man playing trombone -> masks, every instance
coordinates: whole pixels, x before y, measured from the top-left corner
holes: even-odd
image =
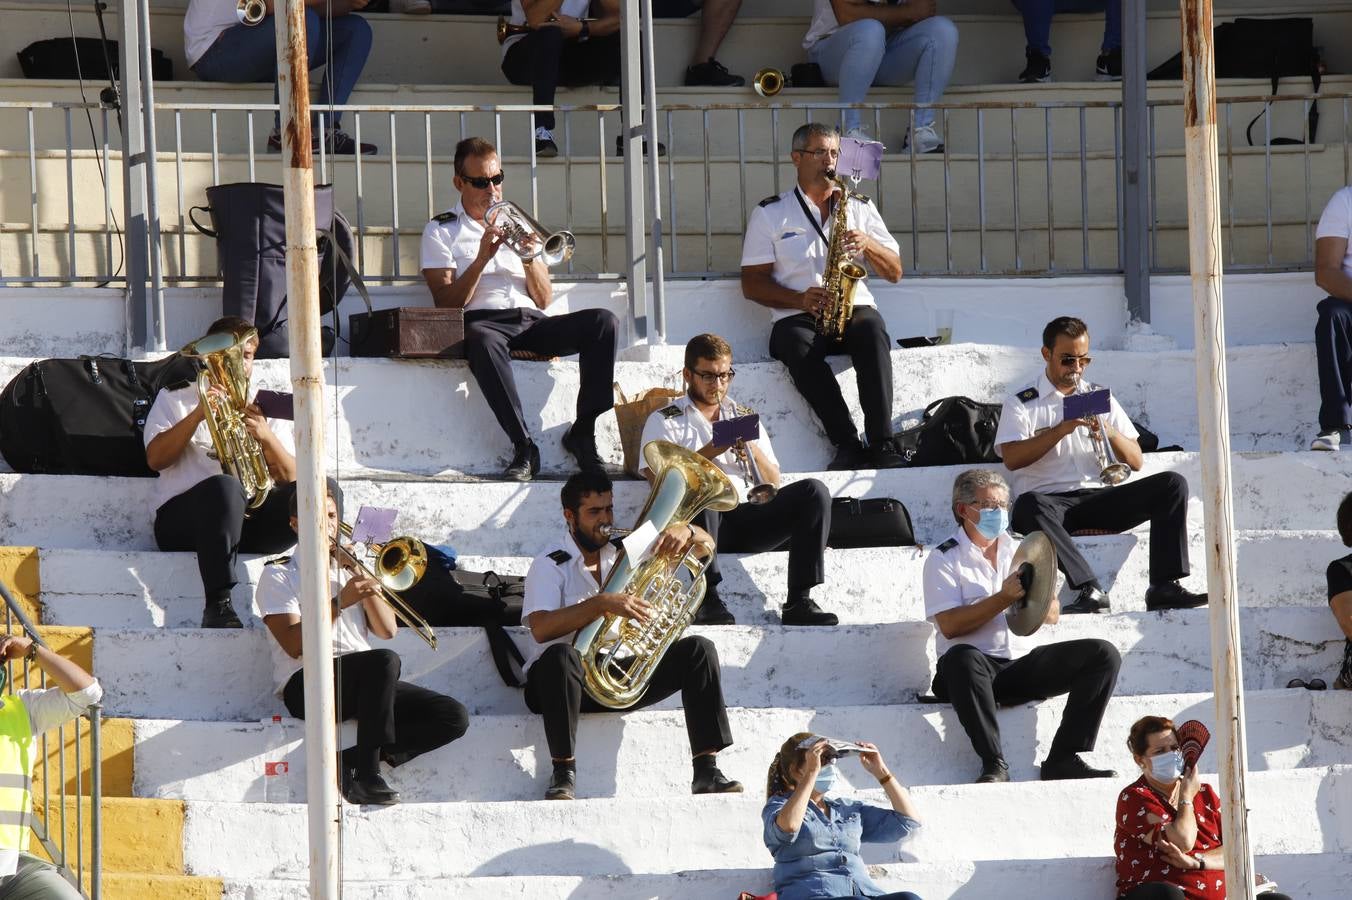
[[[341,752],[340,779],[343,796],[352,804],[392,805],[400,798],[380,776],[379,762],[395,767],[461,737],[468,728],[468,711],[452,697],[399,680],[402,660],[391,648],[371,649],[369,635],[391,640],[398,629],[394,611],[382,596],[382,586],[367,572],[354,571],[334,558],[329,562],[336,707],[340,719],[357,719],[357,743]],[[272,653],[278,693],[291,716],[305,719],[299,563],[294,557],[270,561],[258,583],[255,600],[274,641]],[[339,540],[340,512],[333,494],[337,484],[330,479],[325,504],[327,530],[331,544]],[[295,494],[290,500],[290,525],[294,532],[298,527]]]
[[[1187,591],[1178,581],[1189,573],[1187,523],[1188,482],[1181,474],[1171,471],[1118,483],[1131,473],[1140,471],[1143,461],[1137,430],[1114,397],[1105,415],[1066,419],[1063,415],[1064,399],[1090,386],[1083,381],[1083,373],[1092,361],[1087,325],[1076,317],[1060,317],[1048,323],[1043,332],[1044,371],[1004,401],[994,449],[1015,476],[1019,496],[1013,507],[1012,524],[1017,532],[1043,531],[1052,542],[1069,585],[1079,596],[1061,610],[1068,614],[1108,611],[1110,600],[1069,534],[1078,530],[1123,531],[1150,521],[1148,610],[1190,608],[1206,604],[1206,595]]]
[[[484,218],[490,206],[501,199],[504,175],[495,146],[478,137],[463,139],[456,146],[453,181],[462,198],[454,208],[435,217],[425,226],[421,247],[421,269],[437,307],[464,309],[465,345],[469,367],[498,423],[513,443],[513,458],[503,474],[504,478],[527,482],[540,471],[540,454],[527,429],[511,367],[513,350],[544,356],[578,354],[580,382],[575,421],[562,438],[563,448],[574,456],[581,470],[600,470],[601,462],[595,446],[594,427],[596,419],[613,406],[613,376],[618,324],[615,315],[604,309],[586,309],[554,316],[544,314],[553,299],[551,278],[543,254],[525,263],[500,230],[486,225]]]

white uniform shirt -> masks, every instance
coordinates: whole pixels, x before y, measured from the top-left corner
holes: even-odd
[[[650,414],[644,426],[640,443],[640,448],[653,440],[666,440],[695,452],[711,443],[713,437],[713,424],[695,406],[688,395],[673,400],[671,405]],[[738,494],[738,501],[745,504],[748,490],[755,485],[748,484],[734,450],[730,449],[711,460],[723,471],[728,474]],[[762,420],[760,428],[760,438],[755,442],[768,461],[778,467],[770,436]]]
[[[223,31],[240,24],[237,14],[237,3],[233,0],[191,0],[183,21],[186,62],[191,68],[214,43]]]
[[[812,216],[819,216],[819,208],[795,188],[761,202],[752,212],[748,221],[741,263],[743,267],[773,263],[772,275],[776,282],[789,290],[801,291],[822,284],[834,216],[828,215],[825,223],[818,223],[826,242],[814,227]],[[872,202],[855,195],[849,201],[846,220],[851,229],[862,231],[893,252],[899,252],[899,246]],[[860,306],[877,306],[866,282],[861,281],[854,290],[853,303]],[[772,321],[799,314],[803,310],[771,308]]]
[[[292,613],[302,615],[299,599],[300,577],[298,558],[292,557],[284,563],[273,563],[265,566],[255,591],[255,600],[261,616]],[[335,657],[371,649],[368,626],[363,605],[358,603],[345,608],[333,623],[332,632],[333,653]],[[276,693],[280,696],[287,682],[303,665],[301,657],[292,658],[273,638],[270,642],[276,685]],[[342,589],[353,576],[350,572],[331,561],[330,568],[330,597],[337,597]]]
[[[1338,238],[1350,241],[1342,265],[1343,272],[1352,277],[1352,185],[1336,191],[1328,203],[1319,220],[1316,232],[1316,239],[1325,238]]]
[[[1011,473],[1016,495],[1030,491],[1048,493],[1103,487],[1099,476],[1102,468],[1097,459],[1094,445],[1087,428],[1078,428],[1070,435],[1063,438],[1038,461]],[[1004,401],[995,442],[995,451],[999,456],[1002,443],[1027,439],[1062,423],[1064,395],[1050,383],[1044,369],[1036,379]],[[1129,438],[1136,439],[1138,432],[1115,397],[1110,397],[1110,412],[1105,416],[1112,428]],[[1096,389],[1102,386],[1087,384],[1089,388]]]
[[[223,470],[215,455],[215,451],[207,424],[204,420],[198,426],[179,458],[159,473],[156,488],[156,510],[169,500],[190,489],[207,478],[222,474]],[[143,432],[144,444],[148,448],[154,438],[186,418],[199,403],[198,389],[195,382],[189,386],[173,391],[162,389],[157,396],[147,417]],[[293,454],[292,423],[269,419],[267,423],[285,447]]]
[[[477,258],[485,227],[465,213],[462,204],[458,203],[451,211],[429,221],[424,229],[420,251],[422,269],[450,269],[457,273],[463,273]],[[508,310],[516,308],[536,308],[525,289],[525,268],[520,256],[503,243],[484,268],[479,281],[465,308],[466,312],[484,310]]]
[[[587,17],[590,7],[590,0],[562,0],[557,15],[583,19]],[[521,0],[511,0],[511,13],[509,21],[514,24],[524,24],[526,20]],[[506,39],[501,48],[501,54],[504,59],[508,49],[514,44],[524,38],[525,34],[517,34]]]
[[[539,555],[534,558],[526,576],[521,622],[528,625],[530,616],[535,612],[561,610],[603,592],[601,586],[619,552],[613,544],[607,543],[600,550],[599,581],[586,566],[582,554],[566,525],[557,538]],[[570,644],[575,636],[570,633],[542,643],[531,638],[528,642],[523,669],[524,674],[549,646],[562,643]]]
[[[1003,613],[997,615],[976,630],[950,640],[937,630],[936,616],[940,613],[978,602],[998,592],[1008,574],[1018,542],[1006,532],[998,538],[997,564],[993,567],[960,526],[953,535],[930,552],[923,568],[923,589],[926,619],[936,625],[936,652],[939,657],[955,644],[967,644],[990,656],[1007,659],[1015,658],[1014,637],[1010,631]]]

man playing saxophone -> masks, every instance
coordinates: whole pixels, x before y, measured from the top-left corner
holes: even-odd
[[[584,671],[580,653],[571,645],[575,632],[608,613],[645,623],[655,610],[644,598],[601,590],[620,550],[609,534],[613,523],[612,483],[603,472],[584,472],[571,476],[561,490],[564,526],[559,535],[533,560],[526,577],[522,617],[532,637],[523,668],[526,674],[525,701],[531,711],[542,716],[553,769],[545,799],[572,800],[576,789],[575,743],[579,713],[609,711],[584,691]],[[742,792],[742,785],[725,777],[717,766],[716,753],[733,743],[721,687],[721,671],[714,643],[701,636],[684,636],[675,641],[661,658],[646,691],[632,708],[643,708],[680,691],[693,762],[692,794]],[[651,552],[679,557],[693,541],[701,558],[712,552],[713,540],[701,528],[677,523],[660,532]]]
[[[819,123],[808,123],[793,133],[791,158],[798,174],[794,188],[761,201],[748,220],[741,265],[741,287],[746,298],[770,309],[773,321],[769,345],[769,354],[786,365],[794,383],[820,421],[836,452],[829,469],[889,468],[904,464],[892,443],[892,395],[891,340],[871,292],[861,278],[853,292],[853,315],[838,340],[820,333],[818,317],[831,298],[823,287],[826,264],[833,242],[839,243],[843,260],[861,261],[887,281],[897,283],[903,274],[898,245],[868,197],[850,191],[842,195],[835,173],[841,140],[835,130]],[[855,369],[868,446],[863,445],[826,357],[843,354],[850,356]],[[834,225],[840,203],[847,204],[844,218],[850,229],[839,235]]]
[[[143,425],[148,466],[158,472],[154,529],[157,545],[164,551],[196,551],[205,597],[205,608],[201,623],[202,628],[239,628],[243,626],[231,602],[231,591],[239,579],[236,568],[237,553],[276,553],[295,545],[295,536],[289,525],[288,504],[295,487],[296,463],[288,432],[284,437],[252,402],[243,412],[244,426],[260,447],[275,486],[258,507],[250,510],[241,481],[224,472],[211,438],[196,382],[160,390]],[[250,322],[230,315],[213,322],[207,335],[241,334],[253,328]],[[257,338],[244,344],[242,358],[245,379],[251,379]],[[224,400],[226,391],[214,385],[210,391]]]

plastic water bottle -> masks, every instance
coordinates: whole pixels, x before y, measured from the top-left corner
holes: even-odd
[[[287,743],[285,729],[280,715],[273,715],[270,722],[264,721],[268,747],[264,759],[264,801],[270,803],[290,803],[292,799],[292,780],[289,764],[286,759]]]

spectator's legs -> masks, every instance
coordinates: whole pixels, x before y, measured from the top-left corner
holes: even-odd
[[[236,25],[225,30],[192,68],[199,78],[205,81],[228,83],[247,83],[276,81],[276,51],[273,21],[270,16],[257,26]]]
[[[838,101],[844,103],[861,103],[867,98],[868,90],[874,83],[884,52],[887,40],[887,31],[882,23],[874,19],[860,19],[843,26],[814,45],[809,52],[809,58],[820,66],[826,83],[838,85]],[[860,111],[856,109],[844,110],[843,124],[846,131],[860,127]]]
[[[1186,900],[1186,896],[1183,890],[1175,885],[1161,882],[1152,882],[1138,885],[1124,895],[1123,900]]]
[[[0,881],[0,900],[82,900],[83,896],[79,890],[62,876],[59,870],[50,864],[27,854],[20,853],[16,872],[11,876]]]
[[[560,74],[560,62],[565,42],[561,29],[554,26],[531,31],[509,48],[503,59],[501,69],[511,84],[533,86],[532,104],[553,107]],[[535,126],[552,131],[556,125],[553,111],[536,113]]]
[[[465,706],[450,696],[401,681],[395,685],[394,699],[395,741],[384,748],[384,755],[391,765],[397,767],[420,755],[452,742],[463,736],[468,729],[468,712]]]
[[[465,315],[466,354],[470,369],[498,423],[516,447],[529,440],[512,371],[509,346],[510,340],[527,325],[517,310],[503,311],[472,311]]]
[[[1057,6],[1056,0],[1011,0],[1022,15],[1027,47],[1047,57],[1051,57],[1050,34],[1051,21]]]
[[[953,71],[958,43],[958,29],[950,19],[940,16],[932,16],[904,29],[894,32],[887,38],[885,51],[874,82],[881,85],[900,85],[915,80],[915,102],[920,103],[936,103],[941,100]],[[922,109],[915,112],[916,127],[932,125],[937,114],[934,109]]]
[[[166,502],[157,510],[154,529],[158,548],[167,551],[196,551],[207,606],[230,599],[231,590],[237,581],[236,562],[244,519],[245,505],[243,489],[235,478],[224,474],[208,478]]]
[[[1122,0],[1108,0],[1105,9],[1105,26],[1103,42],[1101,49],[1105,51],[1120,50],[1122,45],[1122,29],[1123,23]]]
[[[1352,303],[1329,296],[1318,304],[1318,316],[1315,332],[1315,341],[1321,402],[1319,414],[1320,433],[1345,431],[1352,422]]]
[[[319,101],[321,105],[344,105],[348,102],[371,51],[373,41],[372,30],[368,22],[360,16],[353,14],[339,16],[327,21],[311,8],[306,13],[308,62],[311,70],[325,65],[325,73],[320,88]],[[333,130],[339,127],[340,114],[335,112],[329,125]],[[332,43],[333,57],[332,65],[326,65],[329,39]]]
[[[769,345],[770,355],[785,365],[795,385],[821,422],[828,439],[837,447],[858,445],[857,432],[833,372],[826,361],[828,343],[817,335],[812,317],[806,313],[780,319],[772,328]]]
[[[736,18],[740,8],[741,0],[705,0],[701,8],[700,32],[691,64],[698,64],[713,59]]]

